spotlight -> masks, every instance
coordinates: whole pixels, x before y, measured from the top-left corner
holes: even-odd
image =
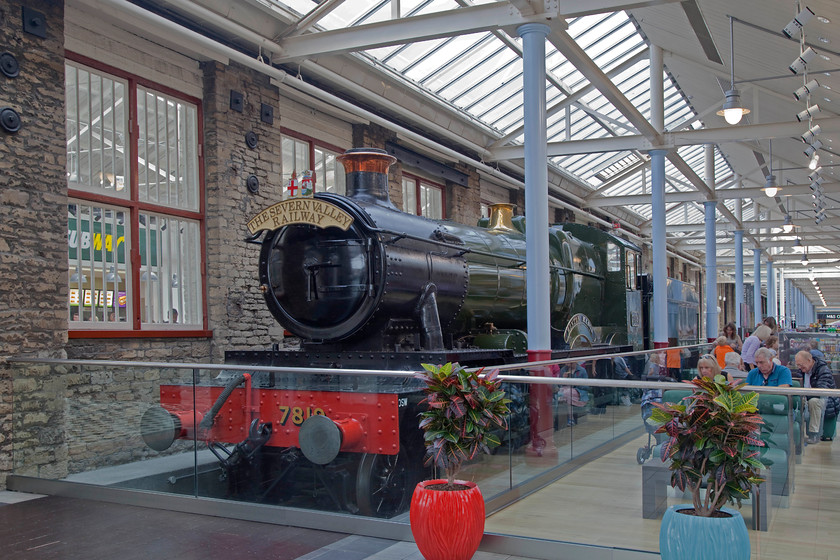
[[[818,105],[813,105],[808,107],[797,114],[798,121],[802,122],[803,120],[807,120],[820,112],[820,109]]]
[[[805,155],[812,158],[817,151],[823,147],[822,141],[816,140],[804,150]]]
[[[804,253],[801,262],[801,264],[804,266],[808,266],[809,262],[807,255],[807,252],[805,255]]]
[[[822,167],[818,167],[818,168],[814,170],[811,174],[808,175],[808,179],[811,181],[816,182],[819,180],[820,184],[823,180],[823,179],[820,174],[822,170]]]
[[[800,100],[807,95],[813,92],[820,87],[819,82],[815,79],[813,79],[808,82],[796,90],[793,94],[796,100]]]
[[[801,30],[815,15],[811,8],[805,7],[796,17],[785,26],[782,32],[787,38],[792,38],[793,35]]]
[[[819,163],[819,158],[820,160],[819,154],[814,154],[809,163],[809,168],[810,170],[814,170],[818,167]]]
[[[794,74],[797,74],[805,69],[808,63],[812,61],[817,55],[816,51],[812,47],[808,47],[805,51],[803,51],[797,59],[789,66],[789,70]]]
[[[815,124],[817,125],[812,126],[808,131],[801,136],[802,141],[806,143],[811,143],[815,138],[815,137],[821,133],[821,129],[819,124]]]

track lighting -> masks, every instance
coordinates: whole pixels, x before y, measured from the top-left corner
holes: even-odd
[[[808,158],[814,156],[817,151],[823,147],[822,141],[816,140],[803,151]]]
[[[800,55],[789,67],[789,70],[794,74],[804,71],[808,63],[809,63],[817,56],[817,52],[812,47],[808,47]]]
[[[809,169],[811,170],[815,170],[819,165],[819,158],[820,160],[819,154],[814,154],[809,163]]]
[[[809,119],[820,112],[819,106],[815,104],[803,110],[797,114],[797,119],[801,122]]]
[[[819,82],[815,79],[813,79],[808,82],[796,90],[793,94],[796,100],[800,100],[804,97],[813,92],[820,87]]]
[[[792,38],[792,36],[801,30],[815,15],[813,11],[806,6],[805,8],[800,11],[798,15],[785,26],[782,31],[783,35],[788,38]]]
[[[821,176],[822,167],[817,167],[812,173],[808,175],[808,179],[813,182],[819,181],[820,185],[822,183],[823,179]]]
[[[802,141],[806,143],[811,143],[817,135],[821,134],[821,129],[819,124],[815,124],[817,125],[812,126],[808,131],[801,136]]]

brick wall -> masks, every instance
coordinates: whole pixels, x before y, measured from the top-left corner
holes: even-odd
[[[18,61],[20,73],[15,79],[0,75],[0,107],[12,108],[21,116],[21,130],[13,134],[0,130],[0,278],[0,488],[5,487],[5,476],[11,471],[13,370],[6,361],[9,356],[25,353],[46,357],[63,357],[67,331],[67,267],[55,265],[67,260],[66,215],[67,210],[64,137],[56,134],[56,123],[64,123],[64,68],[63,63],[64,3],[60,1],[25,2],[11,0],[0,4],[0,51],[11,53]],[[52,411],[43,409],[20,418],[29,428],[27,443],[47,452],[55,439],[50,432]],[[44,15],[46,38],[23,32],[22,5],[34,7]],[[44,391],[47,398],[52,394],[46,383],[35,381],[25,387]]]

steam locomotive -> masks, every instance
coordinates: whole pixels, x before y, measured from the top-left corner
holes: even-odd
[[[405,214],[390,203],[387,170],[396,159],[379,149],[353,149],[339,157],[346,170],[346,196],[324,193],[284,200],[260,212],[248,223],[250,242],[260,244],[259,277],[267,308],[282,326],[301,340],[300,350],[240,351],[226,353],[226,362],[238,364],[315,367],[324,373],[310,376],[257,373],[232,375],[212,386],[197,386],[194,406],[191,386],[165,385],[160,388],[161,406],[148,409],[140,425],[148,446],[162,452],[177,438],[199,437],[218,458],[229,497],[288,504],[297,494],[318,495],[340,510],[387,517],[406,510],[415,482],[421,479],[423,446],[416,419],[421,400],[418,381],[383,377],[329,375],[332,368],[417,370],[423,362],[486,365],[523,361],[527,346],[525,224],[523,217],[513,217],[511,205],[494,205],[490,217],[474,227]],[[579,224],[558,224],[550,227],[550,325],[553,356],[569,356],[598,345],[616,349],[641,349],[643,342],[642,293],[637,286],[641,251],[636,245],[602,230]],[[528,407],[525,403],[510,424],[528,429]]]

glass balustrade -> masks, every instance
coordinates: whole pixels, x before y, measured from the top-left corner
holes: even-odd
[[[12,475],[8,487],[33,491],[46,481],[154,495],[168,495],[275,506],[286,511],[328,514],[323,529],[337,530],[345,520],[362,517],[406,526],[412,488],[420,480],[441,476],[423,462],[422,434],[417,427],[417,414],[424,407],[421,382],[407,372],[316,371],[285,368],[50,360],[12,361],[14,390]],[[650,370],[650,353],[624,356],[634,376],[629,381],[615,380],[613,357],[596,356],[501,368],[511,409],[500,447],[465,464],[457,477],[477,482],[487,503],[486,533],[538,543],[593,546],[657,555],[660,519],[667,506],[689,502],[691,497],[670,487],[669,467],[659,458],[663,438],[647,420],[652,402],[684,396],[688,386],[642,375]],[[767,423],[762,459],[770,466],[764,473],[768,480],[739,509],[750,531],[754,558],[824,558],[840,539],[834,535],[840,494],[835,473],[840,451],[829,442],[805,446],[802,395],[809,390],[761,387],[759,408]],[[693,376],[702,346],[681,356],[680,379]]]

